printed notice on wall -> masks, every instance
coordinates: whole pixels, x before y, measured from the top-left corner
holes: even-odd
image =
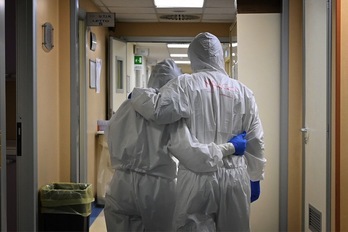
[[[95,61],[91,60],[89,60],[90,70],[90,74],[89,72],[90,78],[90,85],[89,83],[90,88],[96,88],[96,65]]]
[[[86,14],[86,18],[87,26],[97,26],[110,27],[114,27],[115,25],[115,14],[113,13],[95,12],[87,12]]]
[[[102,60],[98,58],[96,58],[96,92],[99,93],[100,93],[100,80],[101,70],[102,64]]]

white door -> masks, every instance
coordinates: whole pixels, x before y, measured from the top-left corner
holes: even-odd
[[[330,102],[329,98],[330,94],[328,80],[330,67],[329,30],[329,21],[328,6],[330,5],[327,0],[304,0],[304,61],[305,79],[304,114],[304,128],[302,128],[304,140],[304,200],[303,204],[304,218],[304,231],[328,231],[330,224],[329,215],[330,217],[330,164],[329,153],[330,143],[328,130],[330,129],[330,118],[327,113],[330,112]]]
[[[127,56],[126,58],[127,52],[127,43],[113,37],[109,37],[109,76],[108,74],[109,82],[108,80],[109,87],[109,111],[108,109],[109,118],[111,118],[113,112],[115,112],[124,101],[127,97],[126,84],[126,70]]]
[[[6,146],[5,142],[6,140],[4,131],[6,130],[6,124],[5,117],[6,113],[5,90],[5,0],[0,0],[0,197],[1,195],[0,204],[0,231],[7,231],[6,203],[7,201],[6,198]]]

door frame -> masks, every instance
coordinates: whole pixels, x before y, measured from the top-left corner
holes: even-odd
[[[0,164],[0,191],[1,195],[0,204],[0,231],[7,231],[7,198],[6,194],[7,192],[6,185],[7,181],[6,168],[6,105],[5,70],[5,0],[0,0],[0,135],[1,133],[0,140],[0,151],[1,155]]]
[[[78,37],[79,44],[78,49],[79,47],[79,69],[78,73],[79,79],[79,100],[80,104],[79,111],[79,139],[79,174],[79,178],[80,182],[87,183],[88,163],[88,157],[87,134],[88,111],[87,96],[88,87],[87,74],[88,73],[87,66],[87,43],[90,30],[86,25],[86,13],[82,9],[78,9],[78,13],[79,17],[78,23],[79,39]]]
[[[281,89],[280,98],[280,155],[280,162],[279,201],[279,231],[288,231],[288,178],[289,180],[288,171],[288,152],[289,148],[288,144],[289,132],[289,0],[283,0],[282,3],[281,26],[281,72],[280,91]]]
[[[333,108],[333,104],[332,100],[333,96],[332,85],[333,87],[332,78],[332,71],[333,61],[332,56],[333,54],[332,49],[333,45],[332,40],[333,36],[332,23],[333,23],[332,19],[333,15],[332,13],[333,9],[333,4],[332,0],[327,0],[327,60],[327,72],[326,76],[327,86],[327,113],[326,111],[327,117],[327,143],[326,150],[327,174],[326,179],[327,185],[326,194],[327,200],[326,204],[327,210],[326,220],[327,224],[326,231],[331,231],[331,208],[332,204],[331,200],[332,196],[332,188],[331,190],[332,182],[332,161],[333,163],[332,154],[332,147],[333,125],[332,121],[333,115],[332,116]]]
[[[17,84],[16,89],[17,103],[16,116],[17,126],[21,125],[21,129],[17,129],[17,222],[17,227],[18,231],[36,231],[38,227],[38,175],[37,171],[38,167],[37,131],[37,56],[37,42],[36,14],[36,0],[25,0],[16,2],[17,6],[16,19],[17,43],[16,42],[17,52],[16,77]],[[18,132],[21,136],[21,139],[18,139]]]
[[[79,146],[80,134],[79,122],[80,112],[80,100],[79,71],[79,49],[78,32],[79,34],[78,25],[78,16],[79,0],[70,0],[70,50],[71,48],[70,57],[70,120],[70,172],[70,181],[75,182],[80,182],[80,144]]]
[[[80,52],[81,46],[85,46],[86,42],[85,34],[83,37],[84,44],[80,44],[79,36],[80,32],[79,26],[81,21],[85,20],[85,12],[79,10],[79,0],[70,0],[70,62],[70,136],[70,181],[78,183],[81,182],[87,182],[87,153],[87,117],[87,101],[86,78],[83,78],[79,75],[86,75],[86,69],[84,72],[80,71],[80,65],[87,67],[86,66],[86,59],[81,60]]]
[[[332,194],[331,195],[332,176],[332,132],[333,128],[332,123],[332,0],[326,0],[326,49],[326,112],[326,151],[325,149],[326,157],[326,178],[325,182],[326,186],[325,219],[325,224],[326,228],[321,228],[326,231],[331,231],[331,200]],[[306,145],[305,143],[307,130],[306,107],[306,45],[305,41],[306,37],[306,1],[304,0],[303,3],[303,73],[303,122],[301,131],[303,132],[302,161],[303,166],[302,167],[302,216],[302,230],[305,231],[308,229],[306,224],[307,220],[306,209],[307,205],[306,196]]]

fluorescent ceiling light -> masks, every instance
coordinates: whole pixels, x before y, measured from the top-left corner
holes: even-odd
[[[173,61],[177,64],[190,64],[190,61],[183,61],[179,60],[175,60]]]
[[[154,0],[154,3],[157,8],[202,8],[204,3],[204,0],[177,0],[173,1],[165,0]]]
[[[171,57],[188,57],[188,55],[186,54],[170,54]]]
[[[189,46],[189,44],[167,44],[167,47],[170,48],[188,48]]]
[[[232,43],[232,47],[237,47],[239,45],[236,43]]]

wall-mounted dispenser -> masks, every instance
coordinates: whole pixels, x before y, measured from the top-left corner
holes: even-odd
[[[42,46],[45,51],[48,52],[52,50],[54,46],[53,41],[53,33],[54,29],[52,25],[50,23],[46,22],[46,23],[42,25],[43,35],[43,39]]]

